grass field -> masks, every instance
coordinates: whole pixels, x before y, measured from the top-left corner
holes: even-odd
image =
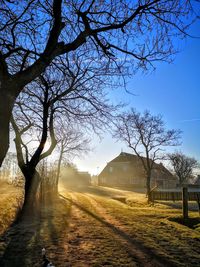
[[[15,218],[15,215],[17,211],[20,206],[22,195],[21,190],[18,188],[8,184],[8,183],[0,181],[0,234],[2,234],[9,226]]]
[[[200,224],[199,215],[193,202],[191,206],[189,227],[180,223],[181,214],[180,203],[170,203],[166,202],[158,203],[152,206],[146,204],[145,194],[141,192],[133,192],[101,187],[94,187],[74,189],[70,190],[62,187],[60,191],[60,200],[48,204],[41,213],[40,218],[13,227],[3,235],[0,240],[1,247],[0,251],[1,255],[0,266],[12,267],[23,266],[42,266],[41,250],[44,246],[47,251],[47,255],[56,267],[74,266],[78,267],[91,266],[124,266],[128,267],[141,266],[185,266],[187,267],[200,266]],[[10,194],[1,199],[1,214],[6,214],[6,207],[9,206],[9,214],[13,213],[14,209],[12,203],[15,205],[15,196],[13,192],[11,199]],[[8,216],[1,229],[5,230],[13,216]],[[8,204],[7,199],[10,199]]]

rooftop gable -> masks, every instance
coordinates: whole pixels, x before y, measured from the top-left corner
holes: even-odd
[[[106,167],[105,167],[99,175],[101,176],[104,172],[106,172],[108,166],[110,166],[114,163],[131,163],[131,165],[134,165],[138,167],[138,163],[141,167],[141,171],[143,168],[143,166],[141,161],[139,157],[136,155],[124,152],[121,152],[119,155],[109,162],[108,162]],[[156,170],[161,172],[164,173],[170,177],[175,179],[175,178],[168,169],[166,169],[162,163],[158,164],[155,163],[154,168],[155,172]]]

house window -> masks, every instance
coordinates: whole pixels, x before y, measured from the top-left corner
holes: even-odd
[[[129,181],[130,184],[134,184],[134,178],[130,178]]]
[[[112,173],[113,171],[113,167],[109,167],[109,172]]]
[[[123,167],[123,171],[126,172],[127,170],[127,166],[125,164]]]
[[[132,180],[132,184],[139,185],[137,184],[141,184],[141,179],[136,177],[133,177]]]
[[[102,181],[103,179],[103,183],[106,183],[106,177],[103,177]]]
[[[156,183],[158,187],[163,188],[164,186],[164,181],[162,180],[157,180]]]

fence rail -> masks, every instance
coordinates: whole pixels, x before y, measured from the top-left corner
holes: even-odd
[[[151,194],[151,198],[153,201],[156,200],[160,200],[173,201],[177,201],[182,200],[182,192],[175,192],[159,191],[152,191]],[[200,198],[200,192],[188,192],[188,200],[191,201],[195,201],[199,202]]]

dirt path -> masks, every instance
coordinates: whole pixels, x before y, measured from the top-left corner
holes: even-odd
[[[66,246],[66,253],[68,260],[71,263],[68,265],[61,265],[64,266],[82,267],[97,266],[131,266],[129,267],[139,266],[134,258],[129,255],[116,241],[112,237],[109,230],[105,229],[105,225],[100,222],[86,206],[82,204],[82,198],[80,201],[80,197],[84,197],[84,203],[87,198],[81,194],[77,194],[73,193],[68,197],[64,199],[72,203]],[[112,256],[113,253],[118,253],[117,257]]]
[[[95,198],[93,195],[82,193],[78,193],[72,192],[68,198],[63,195],[64,199],[71,202],[72,206],[69,228],[67,251],[69,261],[71,264],[70,266],[122,266],[126,266],[135,267],[133,266],[149,267],[174,266],[169,263],[157,257],[152,253],[137,242],[129,237],[126,231],[126,227],[107,212],[106,208],[101,205]]]
[[[89,225],[92,226],[92,224],[90,220],[91,219],[86,216],[85,216],[84,212],[80,211],[76,206],[72,204],[69,221],[69,226],[67,230],[67,234],[64,246],[65,248],[65,259],[60,267],[63,266],[70,266],[77,267],[84,266],[82,267],[91,266],[90,263],[92,260],[92,255],[91,251],[93,251],[94,247],[93,240],[91,239],[89,227],[85,227]],[[64,199],[72,203],[72,199],[70,198],[66,198]],[[77,201],[77,199],[74,194],[73,197],[73,201]]]

